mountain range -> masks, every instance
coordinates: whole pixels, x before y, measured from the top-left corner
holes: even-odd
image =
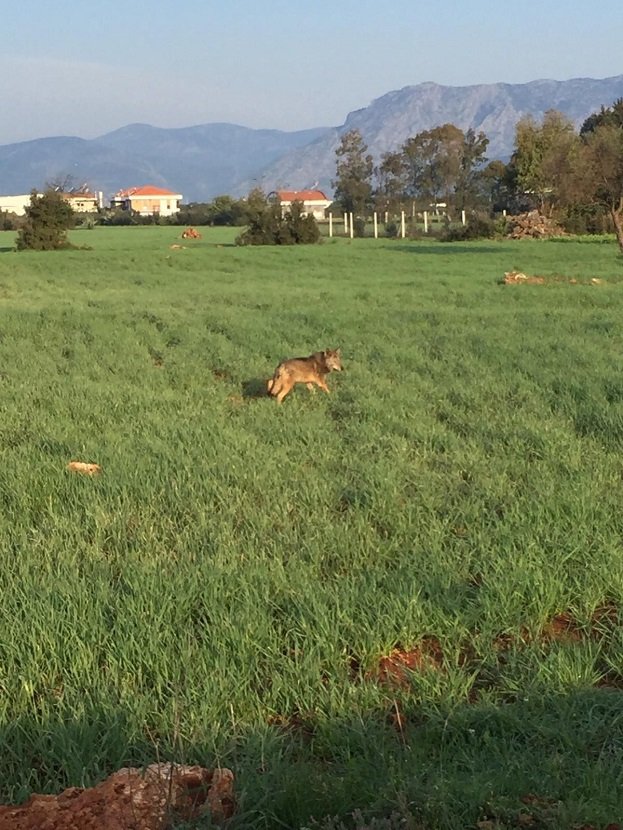
[[[335,170],[335,151],[344,132],[358,128],[376,161],[386,151],[398,149],[407,138],[445,123],[484,132],[490,140],[487,157],[506,161],[512,154],[516,122],[527,113],[539,120],[548,109],[560,110],[579,127],[587,116],[623,96],[623,74],[605,79],[538,80],[523,84],[498,83],[466,86],[444,86],[429,82],[394,90],[374,100],[368,107],[350,113],[342,125],[290,132],[218,123],[169,129],[134,123],[91,140],[74,137],[50,137],[0,146],[0,194],[26,193],[51,181],[70,177],[75,184],[87,184],[91,189],[103,191],[106,197],[123,188],[149,183],[183,193],[185,202],[207,201],[220,194],[243,195],[256,185],[268,192],[276,188],[297,189],[315,186],[330,194]]]

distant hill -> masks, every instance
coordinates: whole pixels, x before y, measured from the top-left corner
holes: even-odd
[[[175,129],[156,128],[145,124],[133,124],[92,140],[70,137],[54,137],[0,146],[0,194],[28,193],[32,188],[41,188],[49,181],[71,175],[78,184],[87,183],[94,189],[103,191],[106,197],[123,188],[148,183],[182,192],[185,201],[204,201],[220,194],[232,192],[235,183],[247,179],[252,181],[256,172],[291,150],[303,147],[324,134],[328,128],[317,128],[293,132],[274,130],[256,130],[230,124],[211,124]]]
[[[471,128],[485,133],[490,141],[487,151],[487,158],[507,161],[513,151],[516,124],[523,115],[531,114],[539,120],[548,109],[559,110],[570,118],[578,128],[587,116],[623,96],[623,75],[602,80],[580,79],[565,81],[539,80],[524,84],[496,84],[455,87],[424,83],[390,92],[375,100],[368,107],[350,113],[342,126],[326,132],[308,146],[288,153],[262,171],[261,175],[270,187],[300,188],[308,185],[310,181],[318,181],[320,188],[330,191],[335,172],[335,152],[344,131],[359,129],[376,161],[384,152],[398,149],[406,139],[422,131],[450,122],[464,130]],[[244,192],[247,185],[245,181],[239,188]]]
[[[17,194],[43,187],[47,181],[71,175],[76,182],[104,192],[106,197],[122,188],[149,183],[183,193],[185,202],[209,200],[222,193],[241,195],[257,184],[267,191],[280,187],[289,189],[318,186],[330,193],[335,170],[335,151],[345,130],[359,129],[376,160],[386,151],[397,149],[410,135],[449,122],[465,130],[470,127],[485,132],[490,140],[487,157],[507,160],[512,152],[516,122],[527,113],[539,118],[550,108],[566,113],[578,127],[587,116],[623,96],[623,75],[603,79],[539,80],[524,84],[493,84],[456,87],[425,83],[392,91],[373,101],[368,107],[350,113],[343,125],[292,132],[273,130],[256,130],[230,124],[210,124],[174,129],[158,128],[144,124],[132,124],[92,140],[70,137],[56,137],[0,146],[0,194]]]

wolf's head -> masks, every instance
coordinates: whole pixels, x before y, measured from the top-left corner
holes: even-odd
[[[334,371],[342,371],[341,356],[341,352],[339,348],[335,350],[328,349],[323,352],[323,356],[326,367],[329,372]]]

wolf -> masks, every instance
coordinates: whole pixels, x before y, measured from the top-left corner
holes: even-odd
[[[334,350],[329,349],[315,353],[307,357],[292,358],[281,362],[277,367],[272,378],[266,382],[269,395],[276,397],[280,404],[296,383],[305,383],[310,391],[315,391],[314,385],[318,386],[326,393],[330,392],[324,377],[332,371],[342,371],[341,352],[338,348]]]

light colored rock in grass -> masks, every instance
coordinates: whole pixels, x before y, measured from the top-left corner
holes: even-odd
[[[69,471],[92,476],[93,475],[98,475],[101,471],[101,466],[95,463],[90,463],[78,461],[71,461],[66,465]]]

